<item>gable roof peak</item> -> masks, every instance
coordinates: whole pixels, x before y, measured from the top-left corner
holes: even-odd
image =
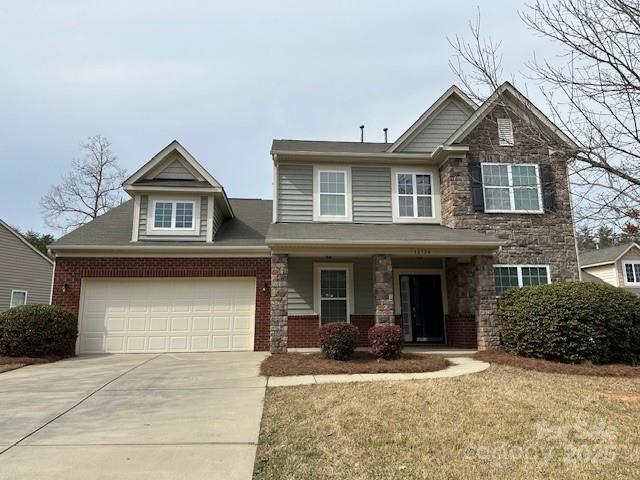
[[[161,150],[157,153],[146,163],[124,181],[123,185],[125,189],[143,178],[147,174],[166,160],[170,158],[172,153],[176,152],[183,158],[190,170],[191,170],[213,187],[222,189],[222,186],[196,159],[178,140],[174,139]]]
[[[523,94],[512,84],[508,81],[504,81],[479,107],[469,118],[466,122],[459,127],[449,138],[444,145],[449,146],[463,140],[469,132],[475,128],[498,103],[503,96],[507,97],[508,101],[518,104],[542,125],[568,146],[568,147],[577,149],[578,148],[574,141],[557,126],[538,108]]]
[[[386,151],[390,153],[394,152],[398,149],[430,123],[440,110],[441,107],[448,101],[455,98],[465,107],[469,110],[469,113],[474,112],[479,106],[460,88],[457,85],[453,84],[404,132]]]

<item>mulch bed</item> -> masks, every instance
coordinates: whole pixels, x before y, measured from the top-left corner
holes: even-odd
[[[355,352],[354,357],[348,361],[340,361],[327,359],[322,353],[297,353],[275,354],[268,357],[261,363],[261,374],[265,376],[280,376],[303,375],[374,373],[408,373],[427,372],[441,370],[449,366],[450,362],[441,356],[426,354],[402,354],[399,358],[391,360],[379,359],[370,352]]]
[[[60,360],[65,357],[55,356],[50,356],[38,358],[28,357],[14,357],[4,356],[0,355],[0,373],[12,370],[28,365],[50,363]]]
[[[474,355],[475,359],[491,363],[509,366],[546,373],[607,377],[640,377],[640,367],[624,364],[611,364],[599,365],[590,363],[574,364],[568,364],[526,357],[519,356],[503,351],[481,351]]]

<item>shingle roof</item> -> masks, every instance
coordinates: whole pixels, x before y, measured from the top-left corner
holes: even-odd
[[[56,247],[73,246],[147,246],[151,245],[174,246],[196,246],[199,242],[187,241],[147,241],[131,242],[133,218],[133,200],[129,200],[87,224],[82,226],[62,237],[51,245],[51,249],[55,251]],[[229,199],[235,215],[234,219],[226,219],[214,238],[214,245],[225,246],[265,246],[264,239],[271,221],[272,200],[248,199]]]
[[[384,153],[393,143],[363,142],[327,141],[294,140],[280,139],[274,139],[272,145],[272,151],[284,151],[299,152],[304,151],[326,153]]]
[[[612,263],[630,247],[634,243],[625,243],[627,244],[616,245],[616,246],[600,249],[581,252],[579,255],[579,262],[581,266]]]
[[[460,245],[464,244],[493,246],[504,242],[500,239],[477,231],[464,229],[453,229],[439,225],[366,224],[287,223],[271,224],[267,233],[266,244],[274,244],[298,241],[316,243],[332,243],[386,244],[437,244],[448,245],[455,244]]]

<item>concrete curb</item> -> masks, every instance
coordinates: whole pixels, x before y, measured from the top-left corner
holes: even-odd
[[[430,372],[408,373],[353,374],[321,375],[311,375],[268,377],[267,383],[267,387],[277,387],[303,385],[337,383],[369,382],[380,381],[396,381],[417,380],[455,377],[480,372],[488,369],[491,364],[467,357],[449,357],[448,359],[453,365],[442,370]]]

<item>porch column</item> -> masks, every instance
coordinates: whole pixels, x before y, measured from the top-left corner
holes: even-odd
[[[497,300],[493,270],[493,256],[477,256],[472,259],[474,274],[475,296],[475,309],[477,326],[478,344],[478,350],[490,350],[500,347],[500,342],[499,329],[497,321]]]
[[[375,312],[375,324],[395,324],[393,289],[393,278],[392,261],[390,255],[373,255],[374,292]]]
[[[288,333],[288,254],[271,254],[271,299],[270,340],[270,351],[273,353],[286,353],[287,349]]]

